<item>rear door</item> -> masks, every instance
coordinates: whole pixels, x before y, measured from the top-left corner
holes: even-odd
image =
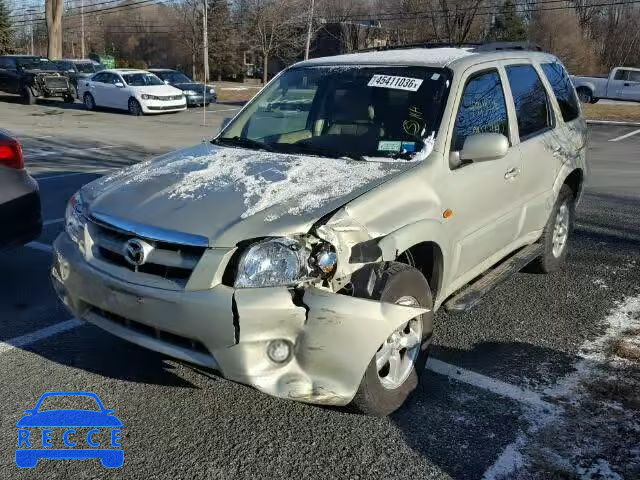
[[[108,73],[104,72],[93,76],[92,79],[86,82],[86,92],[90,93],[93,96],[96,106],[107,106],[104,102],[104,95],[105,97],[104,88],[105,82],[107,81],[107,77]]]
[[[9,57],[0,58],[0,90],[10,93],[19,93],[19,88],[20,84],[18,76],[17,66],[15,58]]]
[[[504,87],[505,77],[493,63],[490,67],[479,65],[465,72],[462,80],[464,85],[459,102],[450,144],[450,151],[453,156],[461,151],[467,137],[480,133],[501,133],[509,139],[511,145],[505,157],[489,161],[470,162],[450,170],[446,184],[443,188],[443,202],[455,212],[451,235],[454,240],[454,269],[456,278],[477,270],[480,264],[489,260],[499,252],[503,251],[514,242],[519,217],[518,200],[520,190],[518,173],[521,169],[521,158],[517,146],[513,146],[507,103]]]
[[[521,60],[516,63],[508,63],[504,64],[517,121],[517,132],[520,152],[522,157],[522,168],[520,174],[520,193],[518,202],[521,213],[517,236],[522,237],[542,229],[547,220],[553,200],[553,186],[561,164],[557,160],[562,153],[563,144],[561,132],[558,131],[555,112],[545,85],[541,79],[543,74],[531,63]]]
[[[640,101],[640,70],[629,70],[628,73],[628,78],[623,84],[621,89],[621,93],[619,98],[623,100],[634,101]]]

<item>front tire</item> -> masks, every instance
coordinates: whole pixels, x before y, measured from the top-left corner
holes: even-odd
[[[430,288],[426,279],[420,271],[408,265],[396,262],[387,262],[363,268],[354,277],[354,296],[374,299],[389,303],[426,308],[430,311],[411,320],[392,333],[380,347],[368,365],[357,392],[351,404],[362,413],[375,416],[387,416],[402,406],[418,384],[419,378],[426,365],[433,329],[433,302]],[[373,286],[369,295],[369,287],[373,276]]]
[[[29,105],[34,105],[36,102],[36,97],[33,93],[30,87],[26,86],[22,91],[22,95],[21,93],[22,99],[24,104]]]
[[[533,273],[551,273],[560,270],[566,260],[568,252],[568,243],[573,230],[573,226],[575,213],[575,205],[574,194],[570,187],[563,185],[557,199],[539,242],[543,244],[543,254],[530,263],[526,270]]]
[[[134,98],[130,98],[128,102],[128,111],[130,115],[135,116],[139,116],[143,115],[143,112],[139,102]]]

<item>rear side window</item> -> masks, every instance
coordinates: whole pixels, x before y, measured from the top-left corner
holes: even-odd
[[[572,84],[565,70],[561,64],[555,62],[541,65],[542,69],[550,84],[558,102],[564,122],[568,122],[578,117],[580,112],[577,98]]]
[[[100,73],[98,74],[93,76],[91,80],[94,82],[106,83],[106,81],[108,77],[109,74],[107,73]]]
[[[456,119],[451,147],[454,152],[462,150],[465,139],[469,136],[479,133],[493,132],[502,134],[509,138],[508,117],[503,89],[498,72],[494,70],[482,73],[471,78],[467,83],[464,90]]]
[[[545,88],[535,69],[530,65],[514,65],[506,67],[507,76],[510,85],[515,106],[519,130],[519,135],[521,140],[525,140],[534,136],[548,129],[552,126],[551,117],[551,112]]]
[[[629,81],[636,82],[640,82],[640,71],[630,71],[629,77]]]

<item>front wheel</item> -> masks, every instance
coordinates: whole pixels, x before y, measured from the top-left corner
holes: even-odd
[[[22,91],[22,95],[21,93],[22,99],[24,104],[29,105],[34,105],[36,102],[36,97],[33,93],[30,87],[26,86]]]
[[[387,262],[362,269],[357,276],[363,280],[354,282],[354,295],[376,299],[383,302],[406,306],[427,308],[428,312],[412,319],[395,330],[380,346],[368,366],[352,403],[354,407],[365,414],[377,416],[386,416],[398,409],[416,388],[421,374],[425,367],[433,330],[433,303],[430,289],[427,281],[420,271],[408,265],[395,262]],[[369,295],[369,280],[373,277],[375,281]]]
[[[128,111],[130,115],[135,116],[140,116],[143,114],[142,109],[139,102],[136,99],[132,98],[128,100]]]

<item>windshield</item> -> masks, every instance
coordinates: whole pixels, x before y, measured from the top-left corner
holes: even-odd
[[[76,63],[75,65],[79,73],[94,73],[100,70],[91,63],[87,62],[85,63]]]
[[[216,140],[221,143],[286,152],[296,152],[331,156],[411,158],[424,147],[425,142],[438,128],[448,91],[449,71],[442,68],[377,66],[373,67],[355,66],[322,66],[297,68],[288,70],[262,92],[222,133]]]
[[[35,57],[17,57],[17,66],[24,69],[31,70],[31,69],[36,70],[49,70],[54,69],[54,65],[47,58]]]
[[[130,86],[143,86],[164,85],[164,82],[155,75],[151,73],[131,73],[129,74],[122,74],[124,81]]]
[[[179,72],[158,72],[156,75],[165,81],[169,81],[169,83],[192,83],[192,80],[185,75]]]

